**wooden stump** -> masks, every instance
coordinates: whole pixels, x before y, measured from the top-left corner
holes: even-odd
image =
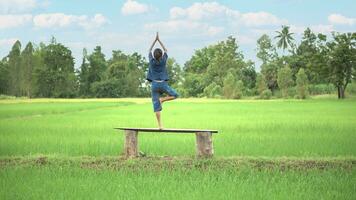
[[[126,158],[127,157],[137,157],[138,155],[138,139],[137,141],[138,132],[133,130],[125,130],[125,138],[126,136],[124,150]]]
[[[212,133],[208,132],[196,132],[196,145],[197,157],[212,157],[214,153],[212,141]]]

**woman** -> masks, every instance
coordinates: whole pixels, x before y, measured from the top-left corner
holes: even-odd
[[[167,82],[169,79],[166,66],[167,58],[168,60],[167,50],[159,38],[158,31],[156,37],[151,46],[149,50],[149,56],[148,54],[149,62],[149,68],[146,79],[151,83],[151,91],[153,107],[157,120],[159,129],[163,128],[161,121],[161,117],[162,103],[168,101],[178,98],[178,93],[174,89],[169,86]],[[162,50],[158,48],[155,49],[152,56],[152,48],[158,40],[159,43],[165,52],[162,54]],[[164,93],[169,95],[165,97],[159,97]]]

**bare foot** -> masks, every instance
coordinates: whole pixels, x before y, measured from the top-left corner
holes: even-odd
[[[163,128],[163,126],[159,126],[159,130],[162,130]]]

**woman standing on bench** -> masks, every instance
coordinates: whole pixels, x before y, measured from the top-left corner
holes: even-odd
[[[151,46],[149,50],[149,56],[148,54],[149,62],[149,68],[146,79],[151,83],[151,91],[153,107],[158,123],[159,129],[163,128],[161,121],[161,116],[160,112],[162,109],[162,102],[169,101],[178,98],[178,93],[174,89],[169,86],[167,82],[169,79],[166,66],[167,58],[168,60],[167,50],[159,38],[158,31],[156,37]],[[152,48],[158,40],[159,43],[165,52],[162,54],[162,50],[158,48],[155,49],[152,56]],[[169,95],[165,97],[159,97],[164,93]]]

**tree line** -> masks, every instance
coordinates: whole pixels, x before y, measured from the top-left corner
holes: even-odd
[[[199,97],[239,99],[244,96],[257,96],[266,100],[273,96],[303,98],[315,93],[321,87],[331,92],[336,91],[339,98],[344,98],[347,86],[355,79],[356,65],[356,33],[332,33],[331,39],[320,33],[313,33],[308,27],[304,32],[303,36],[299,44],[297,44],[288,26],[282,26],[282,31],[276,31],[275,37],[264,34],[257,41],[257,57],[262,61],[261,72],[256,72],[255,65],[252,61],[246,60],[238,45],[236,38],[230,36],[224,41],[197,50],[182,68],[173,58],[169,58],[167,65],[171,85],[184,97]],[[148,67],[147,59],[138,53],[126,54],[119,50],[112,51],[111,58],[107,59],[100,46],[95,47],[91,54],[84,48],[80,69],[74,69],[74,60],[71,50],[52,38],[49,44],[42,43],[35,45],[30,42],[23,48],[20,41],[16,41],[8,54],[0,62],[0,94],[15,96],[67,98],[79,97],[83,98],[98,97],[150,97],[150,84],[145,80]]]

